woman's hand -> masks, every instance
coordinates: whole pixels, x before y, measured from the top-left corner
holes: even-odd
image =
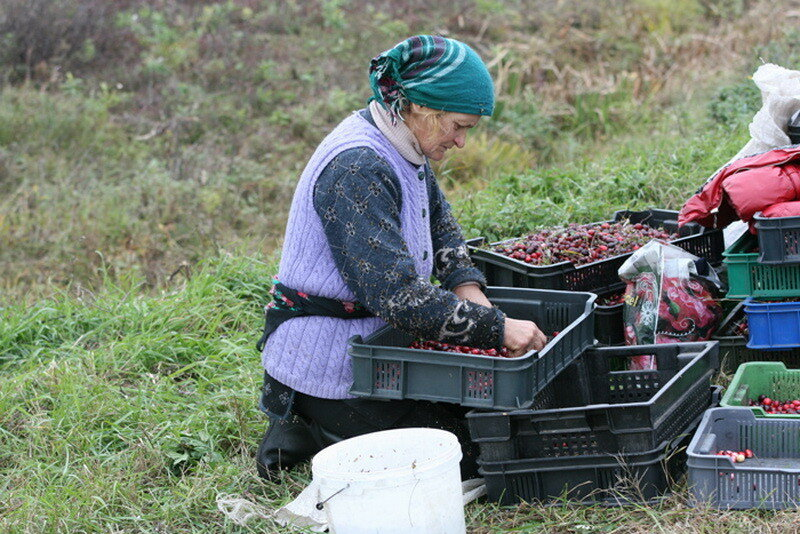
[[[512,357],[519,357],[532,350],[540,350],[546,345],[546,337],[533,321],[513,319],[507,317],[505,320],[505,327],[503,344],[511,353]]]
[[[505,321],[503,345],[508,348],[513,357],[519,357],[532,350],[541,350],[546,343],[546,337],[533,321],[512,319],[507,317]],[[477,283],[467,283],[454,288],[453,292],[460,298],[488,307],[493,307]]]

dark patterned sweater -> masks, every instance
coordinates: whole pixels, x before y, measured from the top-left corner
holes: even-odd
[[[500,348],[502,341],[504,315],[500,312],[458,299],[455,295],[418,278],[401,234],[399,214],[402,206],[399,180],[387,162],[368,146],[344,150],[325,168],[317,179],[314,191],[314,206],[321,219],[337,267],[342,277],[362,304],[390,324],[422,338],[487,347]],[[461,231],[427,161],[419,174],[419,179],[426,182],[429,201],[427,212],[419,215],[429,218],[433,252],[433,274],[445,290],[450,290],[466,282],[475,282],[485,288],[485,277],[472,265]],[[374,126],[370,112],[365,109],[359,113]]]

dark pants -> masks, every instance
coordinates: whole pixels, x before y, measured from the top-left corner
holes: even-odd
[[[462,446],[461,475],[464,480],[477,477],[477,447],[470,439],[465,414],[469,410],[456,405],[412,400],[383,401],[357,398],[337,400],[318,398],[295,391],[290,411],[294,416],[282,420],[270,417],[270,426],[259,449],[259,473],[280,465],[286,468],[308,459],[324,447],[344,439],[372,432],[398,428],[425,427],[442,429],[454,433]],[[265,382],[272,379],[265,375]]]

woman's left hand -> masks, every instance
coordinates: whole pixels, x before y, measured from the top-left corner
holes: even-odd
[[[468,300],[477,304],[491,308],[493,306],[480,288],[479,284],[470,282],[470,283],[461,284],[453,289],[453,292],[461,299]]]

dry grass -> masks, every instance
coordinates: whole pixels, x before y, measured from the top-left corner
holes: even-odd
[[[0,25],[9,29],[7,51],[31,49],[36,57],[15,52],[2,57],[21,77],[8,77],[0,110],[5,125],[0,130],[0,286],[5,294],[30,295],[73,282],[97,285],[99,268],[115,277],[130,271],[142,272],[151,288],[159,288],[181,266],[222,250],[239,249],[248,254],[278,249],[294,181],[317,143],[346,112],[362,105],[369,93],[364,72],[370,57],[411,33],[435,31],[459,38],[475,46],[488,61],[497,84],[498,111],[467,147],[437,166],[443,182],[457,200],[504,176],[556,168],[586,152],[606,150],[612,139],[639,135],[693,96],[728,80],[741,80],[750,72],[759,50],[783,38],[798,19],[791,2],[716,0],[656,0],[580,2],[576,0],[492,2],[463,0],[439,7],[418,0],[371,2],[364,0],[276,3],[271,1],[201,2],[126,1],[108,9],[92,2],[34,3],[25,11],[17,0],[0,6]],[[48,19],[59,21],[45,32],[21,30]],[[122,38],[126,44],[117,56],[105,49]],[[7,83],[23,79],[19,88]],[[28,40],[41,33],[42,42]]]

